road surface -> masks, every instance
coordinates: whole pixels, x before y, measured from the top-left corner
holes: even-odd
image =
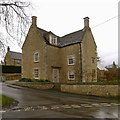
[[[73,94],[58,92],[60,91],[50,90],[37,90],[26,88],[19,87],[13,86],[4,83],[0,83],[2,84],[2,89],[1,89],[3,94],[13,98],[19,102],[17,105],[18,106],[12,106],[12,107],[8,109],[4,109],[0,111],[2,114],[2,118],[47,118],[94,118],[113,118],[118,119],[119,111],[119,105],[120,105],[117,100],[111,100],[103,98],[90,96],[77,95]]]

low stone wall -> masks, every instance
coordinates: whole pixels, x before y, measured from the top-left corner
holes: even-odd
[[[50,89],[54,87],[55,86],[51,83],[46,83],[32,82],[18,82],[14,83],[14,85],[18,85],[19,86],[31,88],[45,90],[46,89]]]
[[[21,73],[12,73],[14,74],[7,73],[3,73],[2,75],[5,79],[6,80],[17,80],[21,79]]]
[[[108,96],[115,96],[113,97],[118,96],[120,95],[118,91],[119,85],[61,85],[61,91],[64,92],[74,93],[79,94],[88,95],[103,96],[103,97]]]

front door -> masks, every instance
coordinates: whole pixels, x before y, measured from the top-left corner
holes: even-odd
[[[53,71],[52,76],[53,74],[53,82],[58,83],[59,83],[59,69],[55,69],[54,67]]]

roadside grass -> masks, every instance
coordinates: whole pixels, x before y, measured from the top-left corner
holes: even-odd
[[[101,80],[97,80],[99,81],[94,84],[98,84],[103,85],[101,84],[106,85],[104,84],[109,85],[120,85],[120,79],[116,79],[112,80],[105,80],[107,81]]]
[[[12,104],[13,100],[13,99],[8,97],[4,95],[0,95],[0,106],[3,107],[10,106]]]
[[[115,79],[113,80],[108,80],[109,83],[120,83],[120,79]]]

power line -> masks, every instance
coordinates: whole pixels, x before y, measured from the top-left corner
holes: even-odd
[[[93,30],[95,28],[106,23],[120,16],[120,15],[117,16],[115,16],[109,19],[108,19],[105,21],[101,23],[96,25],[97,26],[92,27]]]

